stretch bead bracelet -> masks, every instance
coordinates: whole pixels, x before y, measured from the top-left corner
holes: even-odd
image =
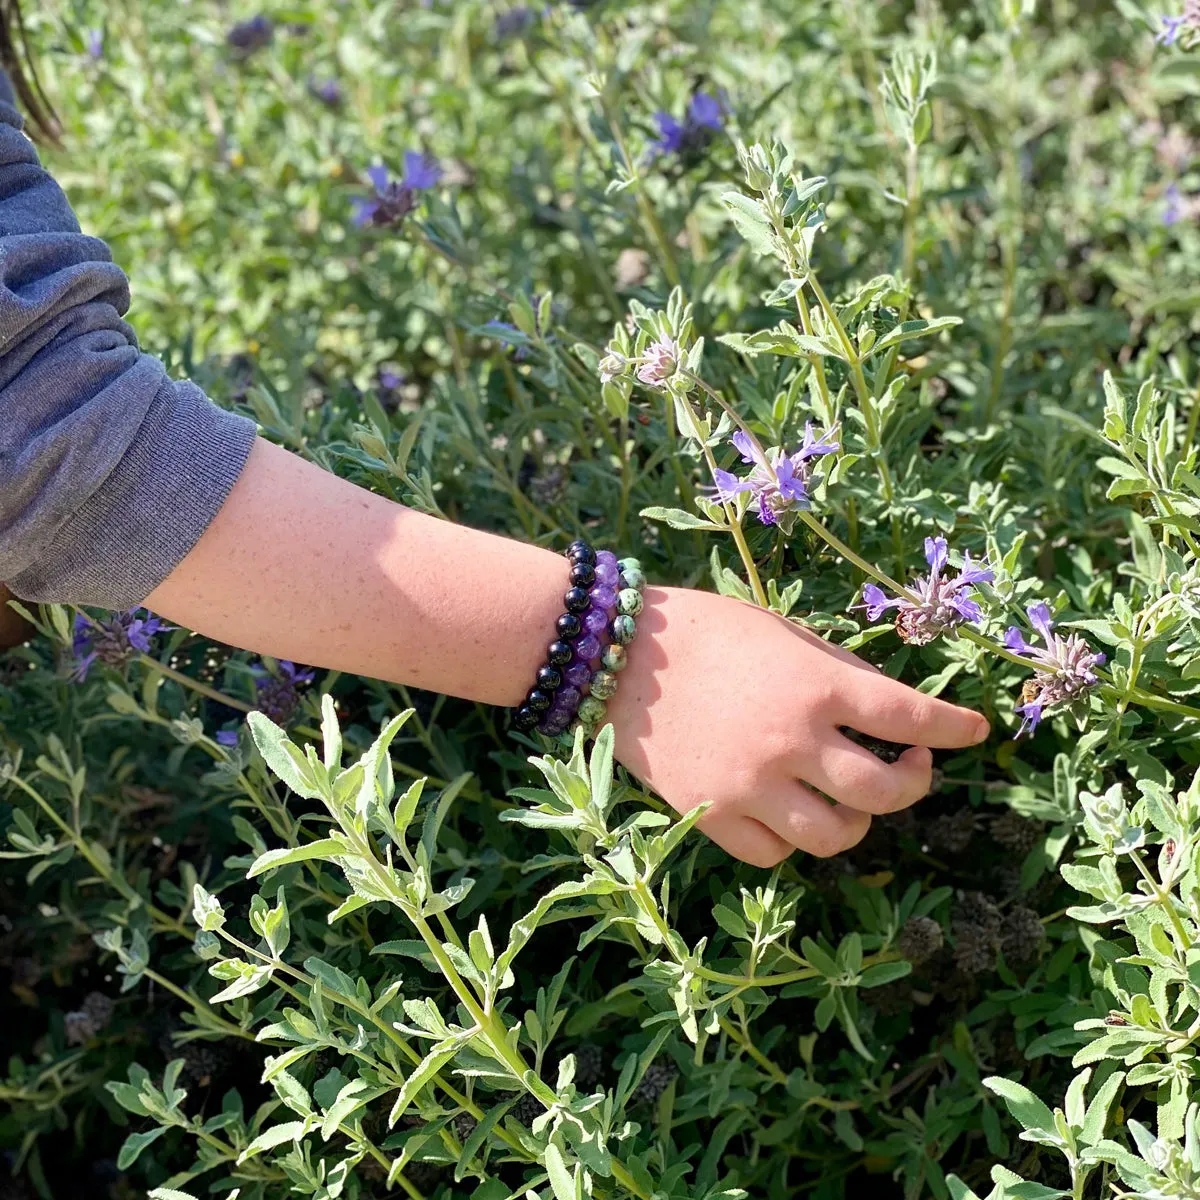
[[[556,620],[556,638],[547,649],[547,662],[538,670],[534,685],[513,717],[514,727],[524,731],[535,729],[552,736],[562,733],[574,718],[591,678],[591,661],[602,652],[600,637],[612,615],[604,605],[610,600],[615,607],[615,592],[603,582],[609,578],[616,579],[615,560],[611,572],[588,543],[580,540],[571,544],[566,553],[570,563],[569,588],[564,597],[565,612]]]
[[[628,655],[626,647],[635,639],[637,631],[636,620],[644,606],[642,591],[646,582],[639,561],[631,557],[615,562],[618,573],[615,612],[607,626],[608,643],[603,649],[598,666],[592,673],[588,687],[588,694],[580,703],[572,729],[581,728],[589,739],[605,724],[607,717],[607,702],[617,693],[619,672],[627,665]]]
[[[574,541],[565,553],[570,563],[569,588],[564,597],[565,612],[556,620],[556,639],[548,646],[546,663],[537,670],[534,685],[514,714],[513,725],[522,732],[535,729],[552,738],[564,733],[579,716],[584,729],[598,728],[606,714],[605,700],[616,691],[616,674],[625,664],[624,646],[637,634],[634,619],[642,606],[640,591],[645,582],[636,559],[619,560],[609,551],[596,552],[586,541]]]

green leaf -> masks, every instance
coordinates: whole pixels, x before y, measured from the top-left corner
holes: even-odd
[[[960,317],[939,317],[930,320],[918,319],[903,322],[886,333],[876,342],[872,352],[876,353],[911,339],[928,336],[941,330],[953,327],[963,323]]]
[[[320,799],[321,794],[310,772],[306,758],[287,737],[284,731],[259,712],[251,712],[247,718],[254,742],[270,770],[296,794],[309,799]]]
[[[568,1170],[567,1164],[561,1151],[553,1141],[546,1146],[544,1162],[556,1200],[576,1200],[577,1191],[574,1173]]]
[[[776,251],[773,233],[770,224],[759,203],[738,192],[726,192],[720,197],[738,231],[751,247],[759,254],[769,257],[774,256]]]
[[[320,859],[326,860],[345,855],[346,849],[342,842],[332,839],[323,839],[295,847],[288,847],[267,851],[255,860],[247,874],[247,878],[253,878],[271,869],[291,863]]]
[[[283,1123],[269,1128],[255,1138],[240,1155],[237,1161],[239,1166],[261,1153],[290,1141],[298,1142],[308,1132],[309,1122],[300,1120]]]
[[[169,1126],[160,1126],[151,1130],[131,1133],[126,1139],[120,1150],[117,1161],[118,1169],[123,1171],[131,1167],[145,1149],[168,1131]]]
[[[894,962],[876,964],[863,971],[857,984],[861,988],[871,988],[881,986],[908,975],[912,970],[912,963],[903,960]]]
[[[1000,1077],[990,1077],[983,1080],[984,1085],[1003,1099],[1010,1113],[1022,1126],[1025,1130],[1033,1130],[1053,1134],[1055,1130],[1053,1115],[1048,1107],[1026,1087],[1013,1081]]]
[[[392,1108],[388,1122],[389,1128],[395,1125],[424,1086],[431,1081],[445,1063],[449,1062],[464,1044],[466,1038],[451,1038],[435,1046],[413,1070],[406,1080]]]
[[[724,528],[707,519],[676,508],[657,506],[651,506],[641,510],[640,515],[647,519],[665,522],[669,527],[679,530],[720,530]]]

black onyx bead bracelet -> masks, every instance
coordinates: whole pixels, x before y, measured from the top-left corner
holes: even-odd
[[[514,727],[525,732],[535,729],[551,738],[564,734],[575,721],[590,737],[603,725],[607,712],[605,701],[616,692],[616,675],[626,664],[626,647],[636,635],[635,619],[642,609],[641,591],[645,582],[637,559],[618,560],[610,551],[597,552],[586,542],[578,539],[565,551],[570,564],[564,610],[555,623],[556,638],[548,646],[546,663],[538,669],[533,687],[513,716]]]

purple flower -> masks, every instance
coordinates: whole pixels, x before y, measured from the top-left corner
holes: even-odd
[[[279,660],[273,673],[260,663],[250,668],[255,679],[256,693],[256,708],[279,726],[285,724],[300,703],[299,689],[312,682],[315,677],[314,670],[298,667],[288,660]]]
[[[681,357],[680,346],[671,338],[663,336],[648,346],[642,357],[642,363],[637,372],[638,379],[649,386],[663,388],[668,380],[674,375]]]
[[[511,9],[497,16],[494,25],[494,36],[497,42],[524,35],[533,26],[537,19],[537,15],[533,8],[523,5]]]
[[[384,392],[393,392],[405,383],[405,376],[401,373],[386,367],[381,369],[378,374],[378,385]]]
[[[790,454],[778,447],[763,451],[748,434],[740,430],[731,439],[743,462],[752,464],[752,471],[745,478],[718,469],[714,474],[716,498],[725,503],[742,493],[751,493],[751,507],[764,525],[790,525],[794,511],[809,508],[808,486],[813,459],[839,450],[833,430],[816,437],[811,423],[806,423],[804,442],[798,450]]]
[[[274,29],[272,21],[266,15],[260,14],[249,20],[238,23],[231,27],[226,36],[227,45],[241,58],[246,58],[272,42]]]
[[[76,615],[73,625],[72,652],[75,662],[69,678],[77,682],[83,682],[96,661],[119,668],[137,652],[148,653],[152,650],[151,638],[157,634],[174,628],[141,609],[132,609],[122,613],[113,613],[106,618],[93,622],[81,614]]]
[[[104,41],[104,34],[102,29],[94,28],[87,32],[86,51],[89,58],[94,61],[98,61],[103,57]]]
[[[1162,27],[1155,37],[1156,43],[1165,46],[1174,45],[1181,29],[1187,22],[1186,15],[1177,17],[1162,15],[1160,19]]]
[[[1033,733],[1047,708],[1053,704],[1072,704],[1100,681],[1094,669],[1106,661],[1105,654],[1093,652],[1081,635],[1074,633],[1065,638],[1054,632],[1049,607],[1040,601],[1027,609],[1028,620],[1046,644],[1044,648],[1030,644],[1016,627],[1009,627],[1003,642],[1007,648],[1033,660],[1039,667],[1034,676],[1025,683],[1022,690],[1023,703],[1015,708],[1023,717],[1017,736],[1026,732]]]
[[[655,114],[660,136],[650,147],[650,157],[675,154],[686,160],[693,160],[699,157],[711,142],[713,134],[723,129],[723,116],[720,102],[706,93],[698,92],[692,97],[682,124],[669,113],[661,110]]]
[[[405,154],[405,170],[403,178],[399,182],[391,180],[386,167],[377,164],[367,169],[367,174],[374,188],[374,196],[355,198],[354,223],[359,226],[389,226],[397,224],[416,207],[415,191],[435,187],[441,177],[441,170],[435,159],[425,154],[410,151]]]
[[[1177,183],[1172,183],[1165,189],[1165,204],[1162,219],[1163,224],[1169,227],[1178,222],[1184,215],[1185,210],[1183,198]]]
[[[236,729],[232,730],[219,730],[215,735],[215,739],[218,744],[228,747],[234,747],[238,745],[239,738],[239,734]]]
[[[338,108],[343,101],[343,91],[339,82],[335,79],[318,80],[315,76],[310,76],[307,83],[309,94],[330,108]]]
[[[907,644],[924,645],[965,622],[980,623],[984,616],[970,591],[977,583],[992,582],[995,574],[986,566],[972,562],[969,553],[964,553],[963,567],[952,577],[942,578],[948,562],[948,544],[944,537],[925,538],[925,556],[930,568],[929,574],[913,581],[911,588],[918,598],[915,602],[905,597],[890,597],[874,583],[863,588],[863,608],[871,622],[878,622],[886,611],[893,608],[898,610],[895,625],[896,632]]]

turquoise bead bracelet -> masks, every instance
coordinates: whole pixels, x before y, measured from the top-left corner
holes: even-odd
[[[607,702],[617,693],[619,673],[627,666],[629,645],[636,639],[638,618],[644,607],[643,589],[646,582],[640,563],[635,557],[618,560],[620,574],[615,613],[607,630],[607,642],[601,654],[599,667],[592,674],[585,697],[580,704],[574,721],[565,740],[571,742],[576,729],[582,729],[586,738],[592,739],[607,720]]]

